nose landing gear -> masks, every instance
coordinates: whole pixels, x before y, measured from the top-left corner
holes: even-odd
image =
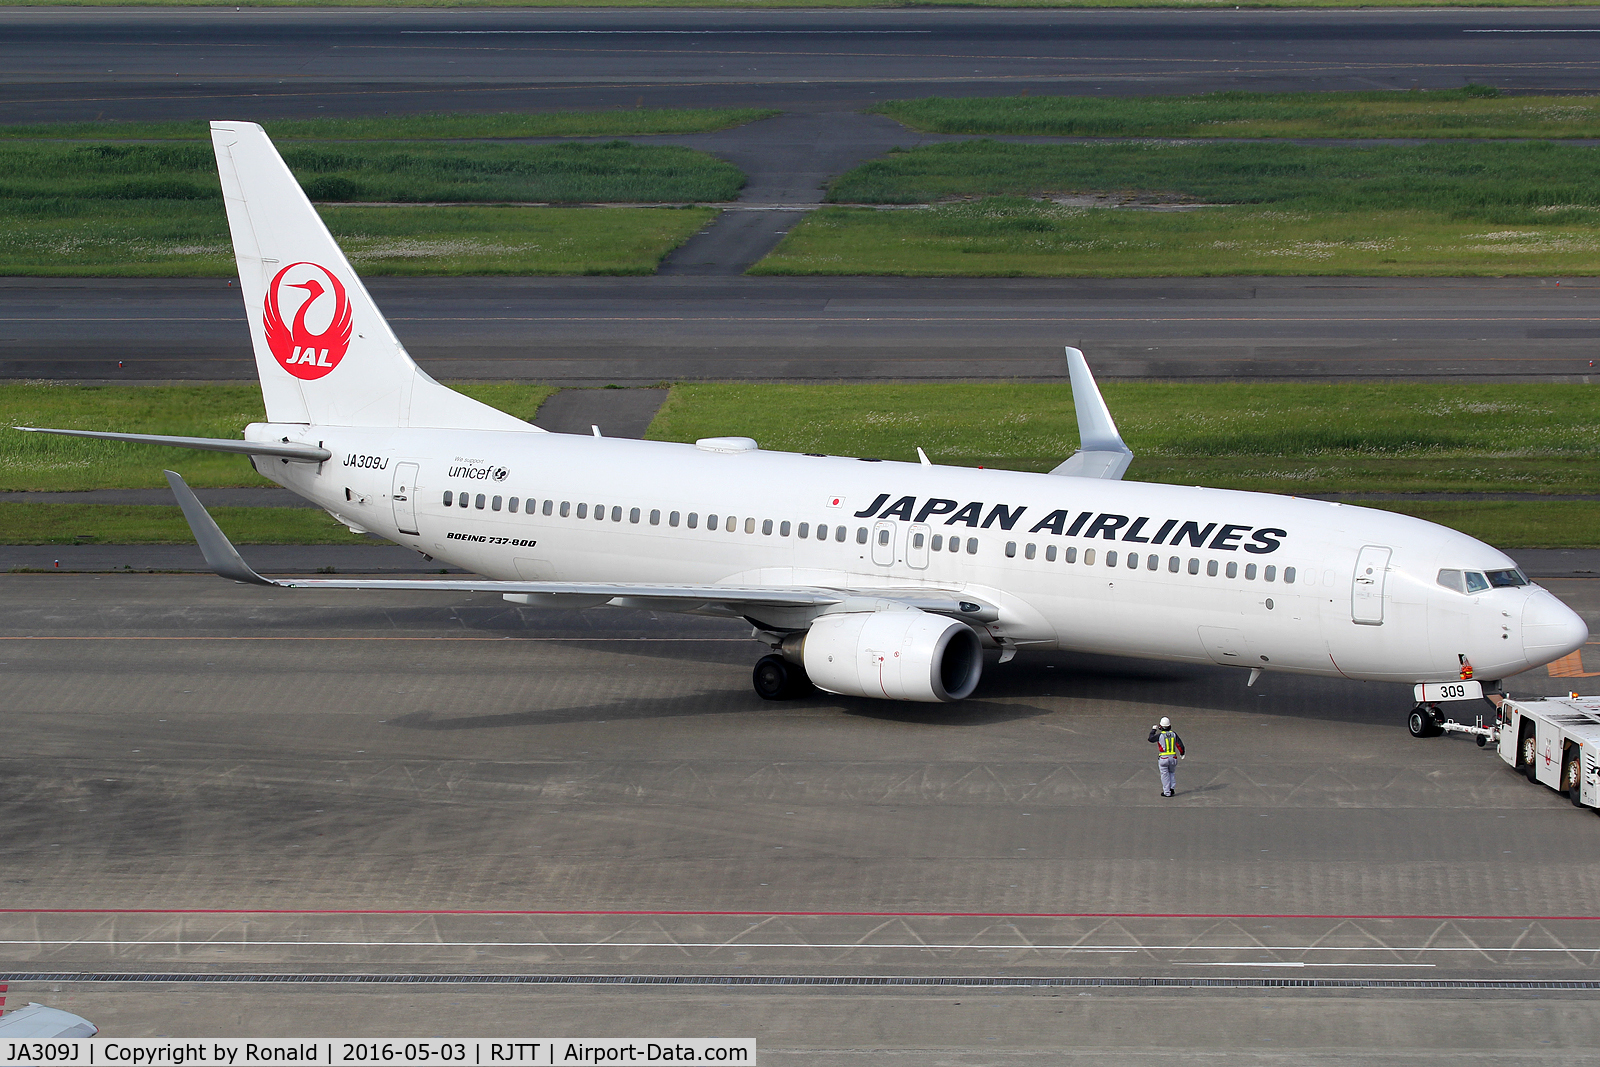
[[[757,661],[752,673],[752,682],[757,695],[768,700],[788,700],[806,696],[815,690],[803,667],[789,661],[779,654],[768,654]]]
[[[1434,737],[1443,733],[1443,715],[1435,706],[1419,703],[1411,710],[1407,723],[1410,734],[1416,738]]]

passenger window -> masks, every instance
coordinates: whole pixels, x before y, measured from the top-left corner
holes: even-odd
[[[462,492],[459,496],[459,507],[466,508],[469,506],[469,494]]]
[[[1105,554],[1106,566],[1113,567],[1117,566],[1118,554],[1116,550],[1108,550]]]
[[[1007,542],[1005,546],[1005,556],[1008,558],[1015,558],[1017,549],[1017,544],[1013,541],[1011,542]]]
[[[1131,570],[1137,570],[1139,567],[1139,555],[1136,553],[1129,553],[1127,559],[1127,567]]]
[[[508,511],[511,513],[517,513],[519,508],[520,501],[518,497],[513,496],[508,499]]]
[[[659,509],[652,509],[650,513],[649,522],[651,526],[659,526],[661,519],[661,513]]]
[[[948,543],[948,550],[952,553],[960,552],[961,539],[956,536],[950,536]]]
[[[614,522],[620,522],[622,518],[622,510],[620,506],[613,506],[611,512],[611,520]],[[634,521],[638,521],[636,517]]]
[[[841,543],[845,542],[847,535],[847,531],[845,526],[841,525],[835,528],[835,541]]]
[[[773,520],[767,519],[762,522],[762,534],[769,536],[772,534],[774,526]]]
[[[791,533],[791,522],[787,520],[781,522],[779,529],[779,535],[782,537],[788,537]]]
[[[1190,558],[1188,562],[1188,573],[1192,575],[1197,575],[1199,572],[1199,560],[1196,558]]]
[[[1168,558],[1168,568],[1169,572],[1174,574],[1179,573],[1181,566],[1181,561],[1179,557],[1173,556]]]
[[[1236,561],[1231,561],[1226,564],[1225,572],[1225,576],[1230,579],[1237,579],[1238,571],[1238,565]]]
[[[719,516],[714,513],[707,515],[706,526],[707,530],[714,531],[718,529],[719,523]],[[692,516],[691,517],[691,526],[693,525]]]
[[[492,498],[491,505],[491,510],[498,512],[502,509],[503,498],[497,495]]]
[[[448,507],[453,506],[453,491],[446,490],[443,494],[443,506]]]
[[[1284,568],[1283,578],[1286,584],[1291,584],[1295,582],[1296,578],[1296,568],[1291,566]]]
[[[968,554],[976,554],[978,550],[978,539],[974,538],[968,538],[966,548]]]
[[[1093,565],[1095,561],[1095,550],[1091,548],[1085,550],[1083,554],[1083,560],[1085,565]]]
[[[1025,548],[1025,558],[1031,560],[1036,557],[1036,545],[1032,543],[1028,543]]]
[[[810,523],[801,522],[797,528],[797,537],[801,539],[808,539],[810,535]]]
[[[687,521],[687,528],[694,529],[698,527],[698,514],[692,512],[688,514]]]
[[[480,510],[484,509],[486,505],[486,498],[484,494],[477,494],[475,498],[475,507]]]
[[[1437,584],[1462,594],[1466,592],[1465,583],[1462,571],[1455,569],[1440,569],[1437,574]]]
[[[726,532],[735,532],[737,525],[737,520],[734,516],[729,516],[726,521]],[[746,532],[751,532],[748,528]]]
[[[630,510],[629,517],[630,523],[635,524],[639,523],[641,520],[641,510],[635,507]],[[658,515],[660,513],[654,513]]]
[[[560,507],[560,517],[568,517],[571,513],[571,509],[570,502],[566,501],[562,501]]]
[[[1065,554],[1065,562],[1069,564],[1075,563],[1077,558],[1077,547],[1067,547]]]
[[[605,521],[606,505],[600,504],[595,506],[594,518],[598,521]]]
[[[1247,563],[1245,569],[1245,578],[1248,580],[1255,580],[1257,572],[1257,565],[1253,563]]]
[[[1214,560],[1208,560],[1206,567],[1207,576],[1217,577],[1219,568],[1218,561]]]
[[[542,509],[542,514],[545,516],[551,516],[554,501],[547,499],[543,502]]]
[[[878,543],[881,545],[888,545],[890,540],[890,531],[887,529],[882,529],[878,531]]]
[[[931,550],[937,552],[943,550],[944,539],[942,534],[933,534],[931,541]]]
[[[859,544],[866,544],[868,537],[868,531],[864,526],[857,529],[856,542]]]
[[[1057,557],[1057,547],[1054,545],[1050,545],[1046,547],[1045,554],[1045,558],[1047,561],[1054,562]]]
[[[674,511],[669,514],[668,521],[669,527],[676,528],[680,522],[680,512]]]
[[[1156,572],[1159,568],[1159,555],[1152,553],[1147,556],[1147,570]]]
[[[1466,571],[1465,576],[1468,594],[1485,591],[1490,587],[1487,578],[1480,572]]]
[[[1263,575],[1263,580],[1269,582],[1275,581],[1277,566],[1269,565],[1264,568]]]
[[[755,533],[756,521],[753,517],[745,519],[745,534],[751,534]],[[769,521],[769,529],[770,527],[770,519]]]
[[[580,519],[585,519],[588,515],[588,505],[585,503],[579,503],[576,512],[576,517]]]

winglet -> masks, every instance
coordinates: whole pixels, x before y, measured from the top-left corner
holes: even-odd
[[[168,470],[164,472],[208,565],[219,575],[242,583],[273,586],[279,584],[262,577],[245,562],[223,533],[178,472]]]
[[[1049,473],[1054,475],[1119,480],[1125,472],[1134,456],[1123,441],[1081,351],[1068,346],[1065,350],[1080,433],[1080,450]]]

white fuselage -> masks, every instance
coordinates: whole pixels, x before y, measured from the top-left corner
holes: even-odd
[[[1468,662],[1480,679],[1498,679],[1568,653],[1587,636],[1581,620],[1549,593],[1533,584],[1465,594],[1438,583],[1440,569],[1491,571],[1516,568],[1503,553],[1468,536],[1422,520],[1338,503],[1235,491],[747,450],[720,453],[689,445],[532,432],[317,427],[259,424],[246,431],[249,440],[322,443],[334,457],[320,465],[256,459],[258,470],[355,526],[493,579],[794,586],[868,590],[915,587],[967,593],[997,606],[1001,617],[984,634],[989,643],[1403,682],[1457,679]],[[764,630],[804,629],[810,619],[776,609],[747,616]]]

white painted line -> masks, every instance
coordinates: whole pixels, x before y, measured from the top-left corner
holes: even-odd
[[[957,943],[804,943],[758,943],[733,940],[716,942],[528,941],[466,941],[268,940],[13,939],[0,941],[0,945],[31,946],[90,946],[123,948],[156,947],[350,947],[373,948],[597,948],[894,950],[1083,952],[1088,953],[1161,952],[1301,952],[1401,954],[1406,953],[1600,953],[1600,947],[1436,946],[1222,945],[1077,945],[1009,943],[1001,944]]]
[[[1436,964],[1426,963],[1405,964],[1401,963],[1326,963],[1280,962],[1247,963],[1239,962],[1189,962],[1177,961],[1175,965],[1203,967],[1268,967],[1272,968],[1341,967],[1384,968],[1433,968]]]

